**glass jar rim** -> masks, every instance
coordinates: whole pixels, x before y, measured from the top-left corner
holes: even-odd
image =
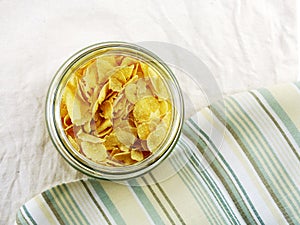
[[[71,166],[88,175],[98,178],[116,180],[123,180],[129,178],[138,176],[151,170],[168,156],[176,144],[180,135],[184,116],[184,107],[182,94],[179,85],[175,76],[166,64],[157,56],[155,54],[144,48],[134,44],[125,42],[103,42],[89,46],[77,52],[68,59],[59,69],[55,75],[50,85],[47,96],[46,105],[46,120],[48,131],[52,141],[59,152]],[[95,57],[98,56],[96,52],[106,49],[129,50],[134,50],[139,57],[145,57],[151,60],[156,60],[156,66],[158,66],[165,71],[163,72],[170,77],[175,93],[172,89],[172,95],[176,95],[177,106],[176,110],[178,114],[176,118],[176,130],[173,134],[172,139],[167,142],[166,148],[161,154],[156,156],[156,158],[146,158],[140,163],[136,165],[117,167],[100,166],[99,164],[85,159],[79,158],[70,152],[71,145],[61,137],[59,127],[57,127],[57,100],[59,90],[63,88],[61,84],[67,73],[75,63],[78,63],[85,56],[89,56],[89,54],[96,54]]]

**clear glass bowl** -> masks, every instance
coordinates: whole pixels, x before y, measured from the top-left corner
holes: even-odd
[[[184,117],[184,107],[182,94],[176,78],[172,72],[164,62],[151,52],[141,47],[134,44],[122,42],[106,42],[93,45],[81,50],[68,59],[59,69],[55,75],[49,87],[46,103],[46,121],[48,130],[53,143],[59,152],[71,166],[84,173],[90,176],[97,178],[113,180],[121,180],[128,179],[139,176],[151,170],[159,164],[170,154],[177,142],[180,135]],[[83,65],[88,61],[104,54],[115,54],[132,57],[145,62],[156,70],[164,81],[169,90],[171,98],[171,102],[173,107],[173,114],[169,130],[164,140],[157,151],[140,162],[135,164],[117,167],[107,166],[94,162],[78,152],[69,141],[63,129],[60,113],[60,105],[63,91],[73,71],[77,68]]]

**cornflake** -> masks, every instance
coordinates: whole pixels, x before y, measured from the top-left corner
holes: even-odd
[[[137,59],[120,55],[103,55],[90,60],[84,65],[74,71],[71,76],[63,92],[60,111],[62,124],[65,133],[71,145],[81,154],[94,162],[109,166],[122,166],[131,165],[142,161],[157,151],[165,139],[172,121],[173,110],[168,89],[161,77],[150,65]]]

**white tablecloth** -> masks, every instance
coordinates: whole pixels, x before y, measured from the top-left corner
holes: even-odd
[[[232,0],[186,1],[182,0],[164,1],[62,1],[27,1],[5,0],[0,2],[0,59],[1,63],[0,72],[0,180],[0,209],[1,213],[0,224],[12,224],[17,210],[23,203],[42,191],[56,184],[81,178],[83,175],[71,168],[56,151],[50,140],[46,129],[44,115],[44,106],[47,89],[55,72],[64,61],[75,52],[89,45],[99,42],[114,40],[133,42],[150,41],[161,41],[175,44],[191,51],[205,63],[215,76],[224,94],[229,94],[240,91],[283,82],[295,81],[297,79],[298,61],[296,46],[296,0]]]

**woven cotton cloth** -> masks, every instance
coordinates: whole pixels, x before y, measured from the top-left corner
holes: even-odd
[[[180,140],[170,156],[160,165],[149,173],[141,177],[122,182],[105,181],[92,179],[73,182],[59,185],[36,196],[21,207],[17,214],[17,224],[157,224],[286,224],[300,224],[300,83],[282,85],[267,89],[261,89],[234,95],[203,109],[190,119],[185,122]]]

